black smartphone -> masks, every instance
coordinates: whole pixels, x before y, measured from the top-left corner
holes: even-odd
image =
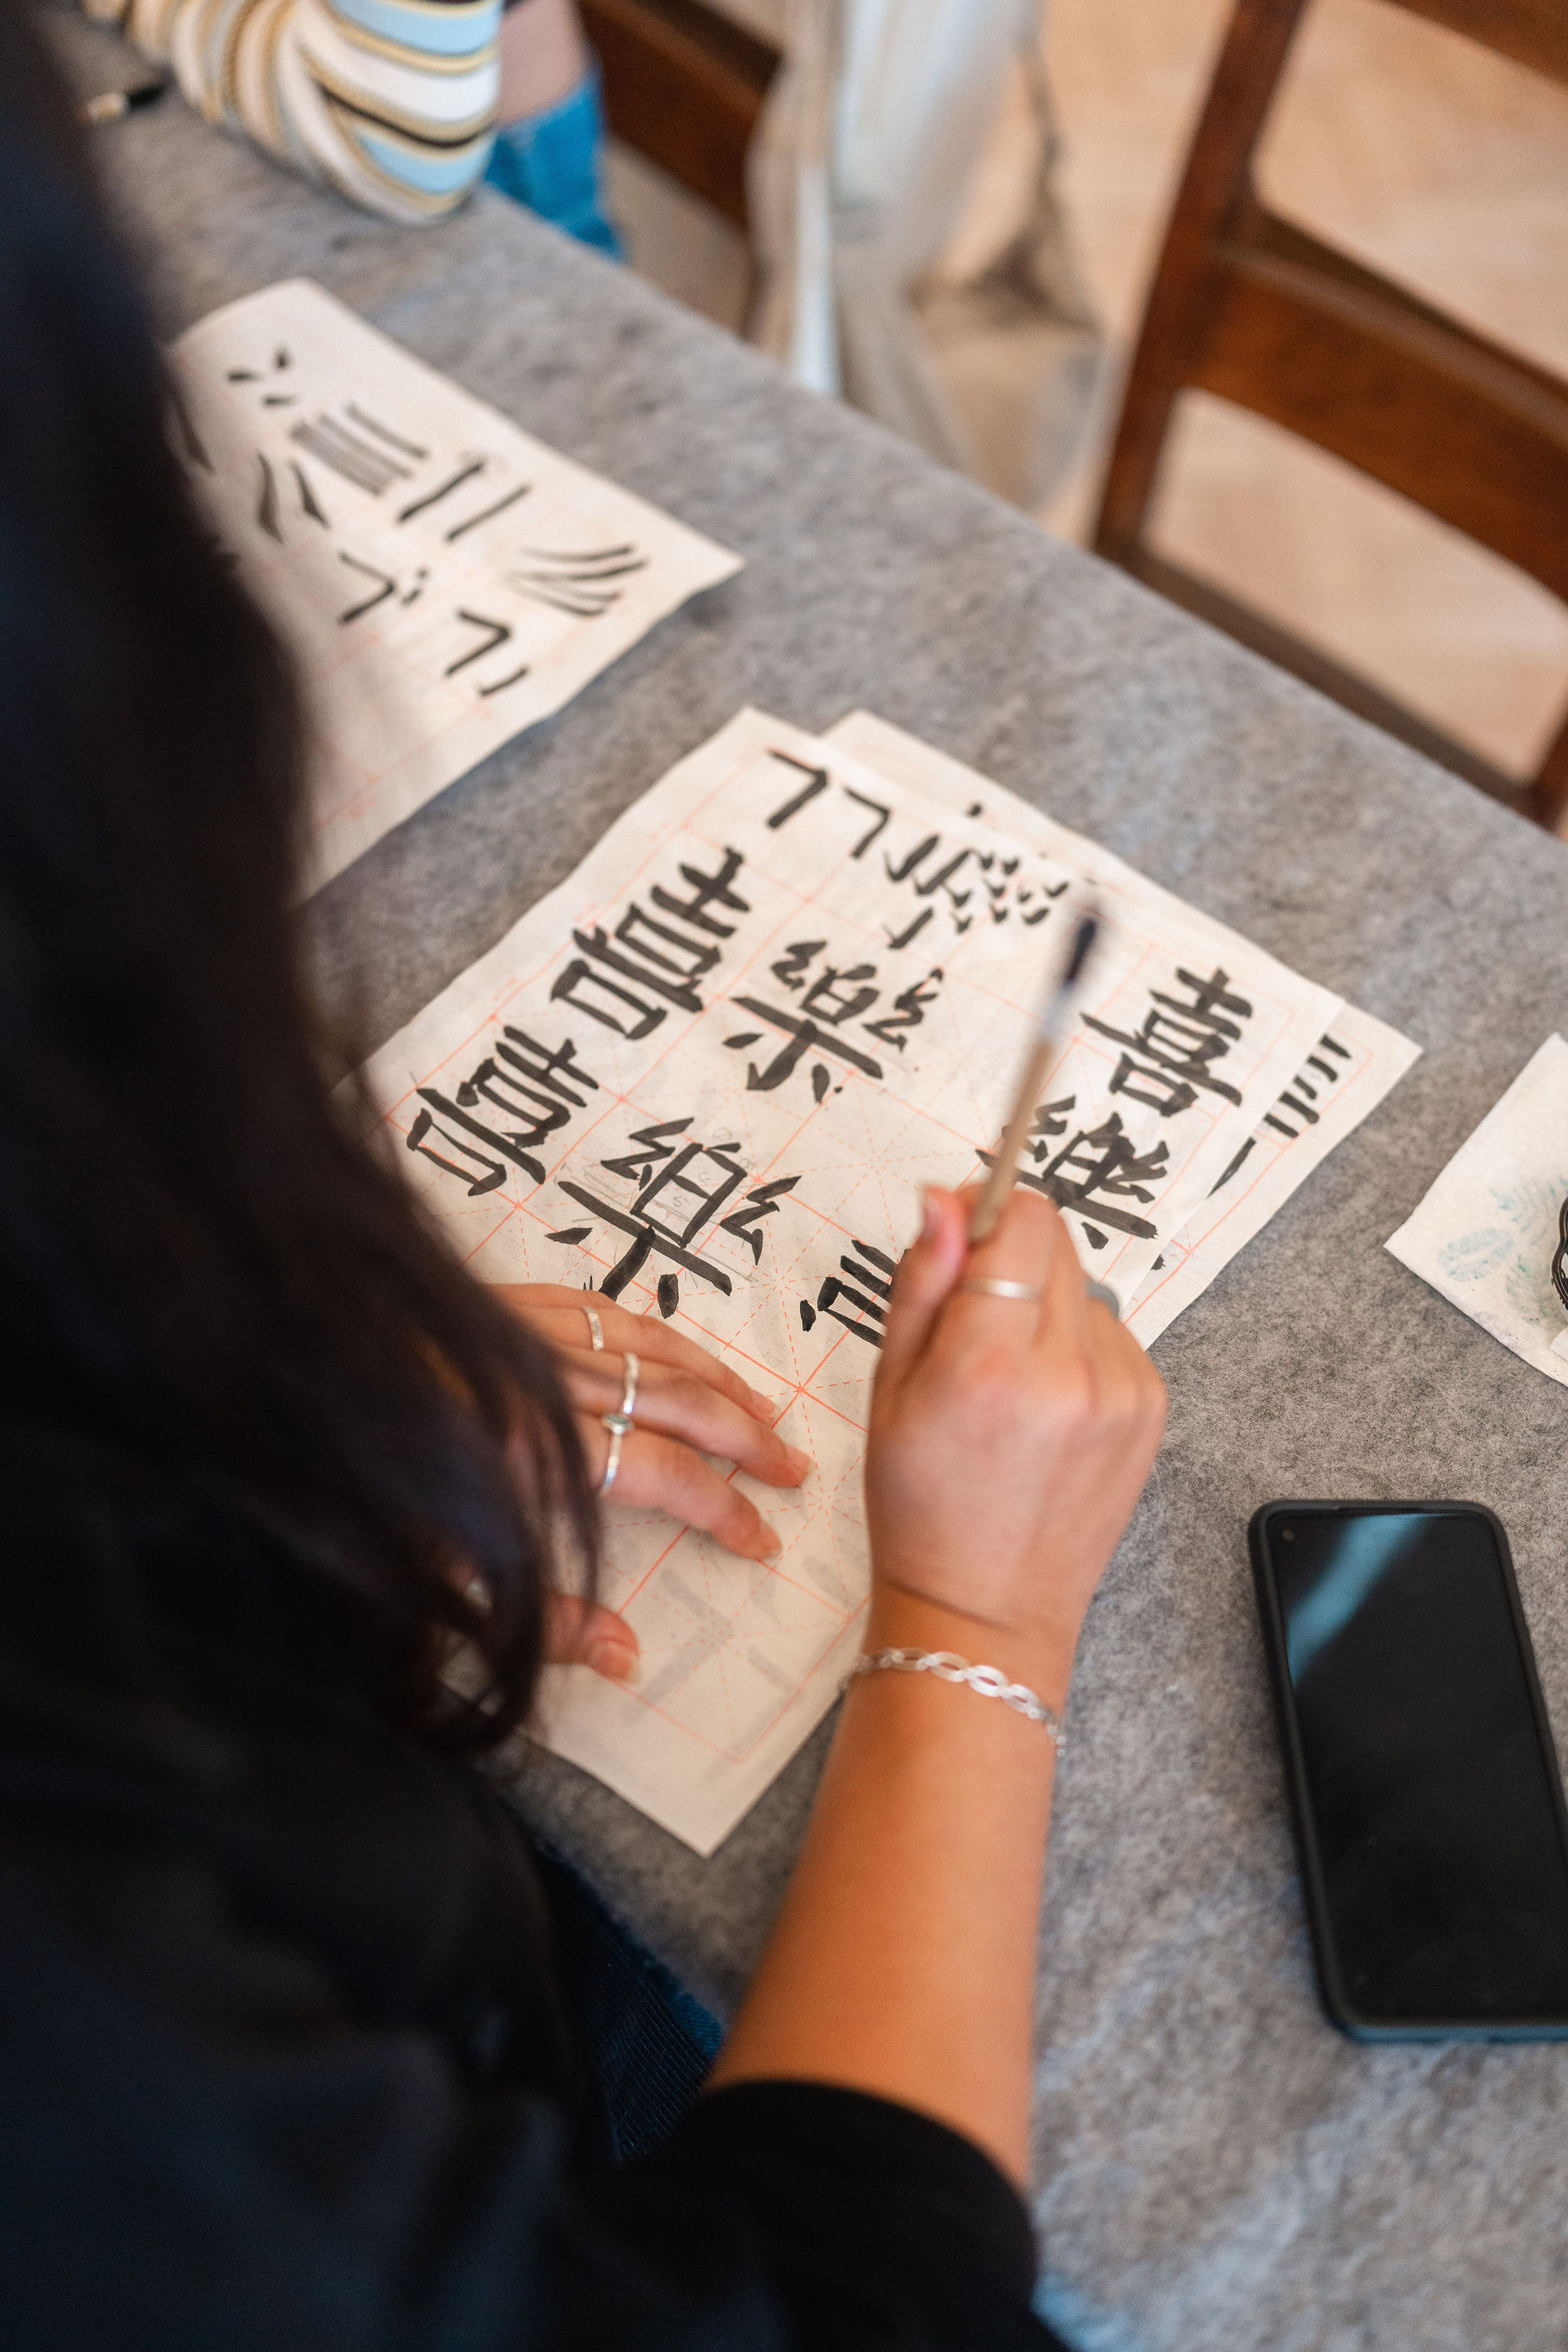
[[[1257,1593],[1276,1705],[1321,1998],[1331,2021],[1355,2039],[1568,2038],[1568,1813],[1503,1528],[1491,1512],[1472,1504],[1277,1502],[1259,1509],[1248,1529]]]

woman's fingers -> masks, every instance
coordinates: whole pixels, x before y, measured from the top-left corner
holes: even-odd
[[[1158,1435],[1163,1429],[1168,1403],[1163,1381],[1142,1347],[1109,1311],[1097,1312],[1092,1302],[1089,1309],[1088,1345],[1095,1362],[1098,1386],[1109,1413],[1121,1425],[1140,1434]]]
[[[637,1677],[638,1646],[636,1635],[625,1620],[601,1605],[566,1595],[551,1594],[546,1599],[545,1658],[549,1664],[584,1664],[611,1681],[633,1681]]]
[[[703,1453],[721,1455],[772,1486],[798,1486],[811,1467],[809,1456],[790,1445],[695,1373],[641,1360],[633,1412],[637,1428],[679,1439]],[[626,1364],[624,1356],[563,1349],[558,1351],[571,1402],[579,1411],[600,1414],[619,1411],[625,1391]]]
[[[941,1343],[968,1354],[998,1347],[1021,1351],[1049,1330],[1054,1318],[1067,1317],[1066,1337],[1081,1336],[1084,1283],[1066,1226],[1055,1206],[1037,1192],[1014,1191],[994,1230],[985,1242],[971,1249],[941,1323]],[[1026,1287],[1024,1297],[990,1294],[965,1286],[979,1281],[1015,1283]],[[966,1221],[979,1197],[979,1188],[970,1188],[958,1197]]]
[[[765,1426],[772,1423],[778,1406],[756,1392],[732,1369],[659,1318],[637,1315],[598,1294],[547,1284],[493,1286],[509,1307],[558,1348],[592,1350],[588,1309],[597,1315],[606,1353],[636,1352],[644,1363],[658,1363],[698,1376]]]
[[[1053,1226],[1050,1261],[1046,1272],[1034,1341],[1036,1353],[1059,1358],[1068,1351],[1082,1352],[1089,1345],[1091,1327],[1088,1284],[1067,1223],[1055,1205],[1042,1202]],[[1120,1328],[1106,1309],[1104,1319],[1110,1319],[1112,1330]]]
[[[616,1502],[658,1509],[707,1533],[742,1557],[768,1561],[783,1547],[752,1502],[702,1458],[716,1454],[772,1486],[798,1486],[811,1466],[809,1457],[782,1442],[771,1425],[777,1410],[716,1358],[658,1318],[637,1316],[599,1295],[552,1285],[496,1286],[508,1307],[546,1338],[557,1352],[592,1476],[601,1482],[609,1456],[610,1437],[601,1416],[619,1412],[626,1388],[626,1355],[636,1354],[641,1369],[633,1409],[637,1426],[624,1437],[613,1496]],[[595,1350],[590,1310],[605,1344]]]
[[[611,1500],[623,1505],[659,1509],[685,1524],[699,1528],[741,1557],[770,1563],[782,1549],[782,1539],[749,1498],[685,1443],[636,1429],[625,1437]],[[602,1481],[611,1439],[597,1418],[579,1413],[576,1420],[595,1484]]]
[[[924,1351],[942,1310],[963,1268],[967,1246],[967,1212],[962,1197],[932,1187],[925,1192],[921,1232],[901,1258],[894,1282],[881,1344],[879,1379],[882,1383],[898,1382]]]

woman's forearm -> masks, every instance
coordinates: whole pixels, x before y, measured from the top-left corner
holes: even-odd
[[[768,1948],[716,2069],[713,2083],[790,2076],[857,2087],[925,2112],[974,2140],[1018,2183],[1026,2176],[1035,1952],[1056,1751],[1045,1730],[995,1700],[928,1676],[879,1672],[851,1685],[802,1854]],[[1058,1708],[1065,1698],[1071,1645],[1020,1641],[949,1610],[884,1587],[876,1596],[866,1646],[954,1650],[973,1662],[996,1664]]]
[[[1100,1302],[1090,1306],[1069,1234],[1046,1201],[1015,1194],[994,1234],[973,1247],[968,1237],[974,1196],[933,1192],[894,1284],[873,1397],[866,1487],[875,1570],[867,1647],[948,1651],[997,1668],[1061,1711],[1082,1616],[1144,1481],[1163,1426],[1163,1388],[1142,1353]],[[1027,2165],[1034,1962],[1056,1748],[1047,1729],[997,1699],[931,1677],[879,1671],[851,1685],[803,1853],[758,1974],[719,2063],[716,2082],[784,2074],[856,2087],[924,2111],[974,2140],[1020,2184]]]

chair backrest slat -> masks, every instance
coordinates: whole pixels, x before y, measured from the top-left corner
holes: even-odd
[[[1267,213],[1253,190],[1252,163],[1309,0],[1237,0],[1174,206],[1131,372],[1107,475],[1095,546],[1143,577],[1152,557],[1144,530],[1174,404],[1182,390],[1202,388],[1269,418],[1347,461],[1513,562],[1568,603],[1568,382],[1485,339],[1342,253]],[[1568,85],[1568,0],[1393,0],[1394,4]],[[1568,726],[1532,785],[1511,796],[1549,823],[1568,807]]]
[[[1568,84],[1568,14],[1561,0],[1393,0],[1393,5],[1464,36],[1546,78]]]

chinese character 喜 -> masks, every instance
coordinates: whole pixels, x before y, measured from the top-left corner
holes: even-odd
[[[488,1193],[504,1182],[510,1163],[539,1183],[543,1182],[545,1170],[533,1152],[551,1135],[565,1125],[599,1085],[578,1063],[571,1038],[554,1051],[540,1045],[525,1032],[507,1024],[494,1046],[449,1096],[430,1086],[416,1089],[423,1108],[409,1130],[405,1147],[468,1182],[469,1198]],[[475,1115],[482,1108],[522,1123],[503,1129]],[[434,1136],[469,1165],[447,1157],[429,1139]]]
[[[552,1000],[567,1003],[630,1042],[647,1036],[666,1019],[670,1007],[694,1013],[703,1010],[697,984],[720,961],[721,942],[732,937],[735,926],[722,921],[712,911],[715,905],[738,913],[750,912],[749,903],[731,887],[742,862],[740,852],[729,849],[718,875],[706,875],[691,865],[679,869],[691,894],[683,898],[658,885],[649,893],[656,915],[633,903],[609,937],[601,926],[572,934],[578,954],[557,977],[551,991]]]
[[[1174,979],[1190,992],[1190,1002],[1161,991],[1151,991],[1151,1006],[1137,1032],[1123,1031],[1092,1015],[1084,1015],[1085,1025],[1124,1048],[1109,1088],[1170,1118],[1192,1107],[1201,1088],[1238,1106],[1242,1098],[1237,1088],[1216,1075],[1212,1065],[1224,1058],[1242,1035],[1238,1022],[1252,1017],[1252,1004],[1231,992],[1228,975],[1217,968],[1206,981],[1178,968]]]

